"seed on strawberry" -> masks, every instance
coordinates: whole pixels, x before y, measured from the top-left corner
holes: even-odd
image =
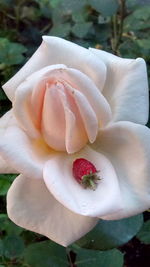
[[[73,163],[73,175],[77,182],[81,184],[84,188],[89,188],[93,190],[95,190],[97,186],[97,181],[101,179],[97,176],[97,174],[98,172],[95,166],[89,161],[83,158],[77,158]]]

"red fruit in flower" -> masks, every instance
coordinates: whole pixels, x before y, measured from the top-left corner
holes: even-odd
[[[97,174],[98,172],[95,166],[89,161],[83,158],[77,158],[73,163],[73,175],[74,177],[77,181],[79,183],[85,188],[89,188],[95,190],[97,185],[97,181],[101,179],[97,176]]]

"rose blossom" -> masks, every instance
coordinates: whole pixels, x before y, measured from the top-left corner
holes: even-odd
[[[99,219],[113,220],[135,215],[149,208],[150,204],[150,133],[148,128],[144,126],[148,118],[148,89],[146,67],[144,60],[140,58],[136,59],[124,59],[103,51],[95,49],[86,49],[68,41],[55,37],[44,36],[42,44],[31,58],[18,73],[3,86],[4,91],[12,102],[13,108],[0,119],[0,152],[1,156],[0,167],[1,173],[21,173],[15,180],[9,190],[7,197],[7,209],[10,219],[18,225],[46,236],[58,243],[65,246],[73,242],[89,231],[95,226]],[[73,163],[78,158],[88,159],[100,173],[101,178],[98,182],[96,190],[84,189],[74,178],[72,173]]]

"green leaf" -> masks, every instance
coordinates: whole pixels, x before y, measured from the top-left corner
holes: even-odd
[[[62,23],[64,24],[54,25],[50,31],[49,35],[51,35],[61,37],[63,38],[68,36],[71,30],[71,26],[70,23]]]
[[[70,13],[71,12],[75,12],[80,10],[87,4],[87,0],[81,0],[83,1],[79,0],[64,0],[62,1],[61,2],[61,6],[64,12]]]
[[[128,39],[122,43],[119,47],[119,50],[122,56],[122,57],[127,58],[135,58],[139,56],[140,54],[140,49],[136,41],[137,40],[132,40]]]
[[[49,241],[43,241],[45,242],[41,242],[33,244],[27,247],[24,254],[25,262],[33,267],[42,267],[40,266],[49,267],[53,267],[51,266],[58,267],[66,267],[68,264],[66,252],[65,248],[53,242]]]
[[[115,249],[108,251],[102,252],[104,251],[98,251],[83,249],[76,249],[75,251],[77,254],[76,260],[75,264],[79,267],[118,267],[122,267],[123,265],[123,255],[119,250]]]
[[[117,12],[118,8],[119,5],[117,0],[88,0],[88,3],[97,11],[101,13],[105,16],[111,16],[115,14]]]
[[[79,11],[77,12],[73,12],[72,16],[72,20],[76,23],[84,23],[86,20],[88,16],[88,13],[86,9],[81,10],[79,13]]]
[[[1,174],[0,177],[0,196],[2,196],[6,194],[11,184],[11,182],[15,179],[13,178],[17,176],[13,174]]]
[[[3,38],[0,38],[0,63],[6,64],[7,66],[19,64],[23,62],[24,60],[23,52],[24,53],[26,52],[26,48],[22,45],[18,43],[11,42],[7,39]]]
[[[132,9],[134,9],[138,6],[142,6],[148,4],[149,4],[149,0],[126,0],[126,4],[127,8]]]
[[[3,254],[4,249],[3,246],[3,242],[4,241],[0,240],[0,256],[4,255]]]
[[[0,231],[6,231],[7,235],[19,235],[23,230],[22,228],[16,225],[11,221],[10,220],[7,215],[8,214],[0,214]]]
[[[136,237],[143,243],[146,244],[150,244],[150,220],[146,221],[143,225],[143,226],[139,232]]]
[[[20,236],[11,235],[13,236],[7,236],[4,240],[4,254],[6,258],[13,259],[18,257],[21,256],[24,250],[24,243]]]
[[[57,8],[57,7],[61,2],[63,0],[52,0],[50,1],[52,8]]]
[[[2,100],[6,100],[7,98],[7,97],[3,90],[0,89],[0,102]]]
[[[135,31],[139,30],[148,29],[150,26],[150,6],[145,6],[143,7],[137,8],[133,13],[125,18],[124,23],[124,31]]]
[[[78,245],[82,247],[93,249],[97,249],[104,250],[114,248],[122,245],[126,243],[135,236],[140,229],[143,223],[143,216],[141,215],[137,215],[137,216],[115,221],[108,221],[100,220],[100,221],[96,227],[90,232],[78,241],[77,242]]]
[[[120,54],[124,57],[129,58],[143,57],[146,61],[149,61],[150,57],[150,45],[149,47],[150,40],[148,39],[138,39],[132,40],[128,39],[122,43],[119,47]]]
[[[92,25],[92,22],[86,22],[84,23],[76,23],[72,28],[72,33],[74,33],[74,35],[80,38],[84,38],[90,30]]]
[[[5,179],[0,179],[0,196],[2,196],[6,195],[7,192],[11,184],[10,181],[9,181]]]
[[[0,179],[5,179],[11,182],[15,181],[13,180],[19,175],[17,174],[0,174]]]
[[[150,50],[150,39],[137,39],[136,41],[139,46],[144,49],[149,50]]]

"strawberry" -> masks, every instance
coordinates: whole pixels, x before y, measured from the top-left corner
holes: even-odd
[[[77,158],[73,163],[73,175],[77,182],[81,184],[84,188],[89,188],[95,190],[97,185],[97,181],[101,179],[97,176],[97,174],[98,172],[95,166],[89,161],[83,158]]]

